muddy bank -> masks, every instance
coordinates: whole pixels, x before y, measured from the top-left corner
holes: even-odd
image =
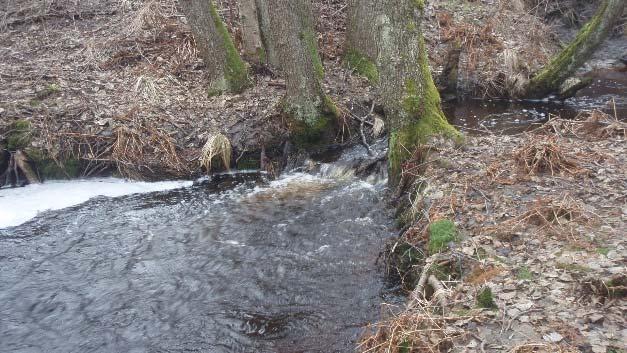
[[[408,195],[412,220],[394,246],[403,261],[399,279],[409,291],[408,305],[397,308],[387,321],[373,326],[363,345],[363,351],[384,352],[386,347],[396,347],[393,352],[445,351],[450,352],[617,352],[626,349],[625,288],[626,270],[627,186],[625,182],[627,146],[625,136],[627,125],[611,116],[596,111],[574,120],[554,119],[534,131],[512,135],[469,136],[467,145],[460,147],[435,145],[424,163],[423,173],[416,178],[417,192]],[[444,232],[433,225],[449,221],[455,226]]]

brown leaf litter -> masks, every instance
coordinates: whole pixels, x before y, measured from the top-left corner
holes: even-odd
[[[619,352],[626,350],[627,334],[625,283],[627,256],[627,182],[627,159],[624,121],[598,112],[587,112],[572,120],[552,119],[548,126],[525,134],[469,136],[466,145],[460,147],[438,144],[441,148],[433,149],[425,161],[426,171],[420,178],[421,188],[418,197],[423,207],[416,224],[409,226],[402,239],[424,251],[426,241],[424,228],[430,220],[448,218],[456,223],[462,240],[438,256],[450,259],[457,267],[457,275],[451,279],[441,278],[436,285],[444,289],[445,300],[431,301],[417,311],[414,307],[400,308],[380,324],[385,327],[370,328],[361,350],[401,352]],[[498,310],[482,309],[477,306],[477,294],[484,287],[489,287]],[[429,341],[428,330],[435,330],[433,339]],[[416,278],[424,268],[415,266]],[[409,336],[415,332],[417,336],[415,343]],[[443,317],[457,317],[447,322]],[[445,332],[453,333],[450,340]],[[425,310],[431,318],[426,321]],[[475,319],[465,322],[467,316]]]

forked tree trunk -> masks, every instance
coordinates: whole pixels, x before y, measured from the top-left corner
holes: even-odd
[[[265,62],[265,52],[261,38],[260,28],[258,18],[257,5],[255,0],[239,0],[238,3],[242,35],[242,53],[244,57],[251,62],[259,64]]]
[[[604,0],[594,16],[581,29],[575,39],[531,79],[526,91],[527,96],[538,97],[544,96],[550,93],[557,91],[562,83],[574,73],[584,62],[590,58],[594,51],[605,39],[609,34],[613,27],[621,17],[624,9],[625,0]]]
[[[378,41],[380,84],[380,93],[390,128],[388,158],[389,182],[393,187],[400,181],[403,163],[410,159],[415,149],[434,135],[443,135],[457,139],[462,137],[453,126],[448,123],[441,109],[440,97],[431,75],[421,27],[423,8],[423,0],[382,0],[382,11],[378,18],[380,25]]]
[[[283,108],[286,113],[292,117],[292,129],[296,142],[300,144],[316,143],[334,128],[337,113],[335,105],[323,92],[321,82],[324,75],[324,69],[317,48],[317,41],[312,22],[312,13],[309,0],[266,0],[271,11],[270,16],[270,28],[272,45],[276,50],[278,58],[281,63],[281,69],[286,81],[287,90]]]
[[[179,3],[191,27],[199,53],[206,66],[210,81],[209,94],[213,95],[225,92],[241,92],[249,83],[246,64],[242,61],[229,33],[217,12],[212,0],[180,0]]]
[[[365,77],[372,83],[377,83],[379,79],[379,73],[376,65],[378,54],[379,28],[382,24],[377,22],[382,20],[381,13],[382,0],[348,0],[348,19],[344,60],[347,65],[361,75]]]

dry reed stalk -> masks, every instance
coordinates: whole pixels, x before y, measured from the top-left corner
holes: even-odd
[[[200,161],[201,166],[205,168],[208,174],[210,173],[212,168],[212,162],[215,157],[218,157],[222,163],[223,167],[228,170],[230,169],[230,164],[232,151],[231,144],[227,137],[219,133],[210,135],[202,149]]]

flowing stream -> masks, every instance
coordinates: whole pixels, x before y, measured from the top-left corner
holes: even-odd
[[[353,177],[349,167],[337,162],[322,165],[316,173],[291,172],[270,183],[255,173],[221,175],[212,180],[177,189],[116,197],[99,196],[74,207],[41,213],[34,219],[19,226],[0,230],[0,352],[352,352],[365,324],[377,320],[382,302],[394,299],[388,294],[377,258],[385,240],[396,234],[383,197],[384,180],[375,177],[369,182]],[[66,184],[68,195],[79,182]]]

